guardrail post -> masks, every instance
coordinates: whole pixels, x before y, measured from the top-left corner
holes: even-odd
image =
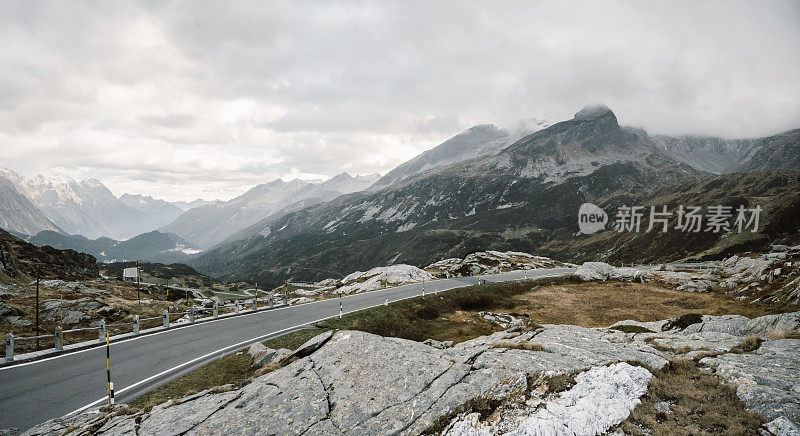
[[[270,309],[272,309],[274,305],[274,293],[270,293],[269,298],[269,305]]]
[[[218,303],[216,302],[214,302],[213,309],[213,315],[214,319],[217,319],[219,315],[218,307]]]
[[[59,351],[63,350],[63,332],[60,326],[55,327],[55,349]]]
[[[140,319],[138,315],[134,315],[133,320],[133,334],[135,335],[139,335],[140,333]]]
[[[99,325],[99,339],[102,343],[105,339],[106,333],[106,323],[104,319],[101,319]]]
[[[165,311],[164,309],[162,317],[163,321],[163,327],[168,328],[169,326],[169,313],[166,309]]]
[[[189,310],[189,321],[190,323],[194,323],[195,321],[195,307],[193,306],[191,306]]]
[[[240,305],[238,299],[236,302],[235,309],[235,313],[238,314],[240,313]]]
[[[14,338],[13,334],[9,333],[6,336],[6,342],[5,355],[7,360],[9,361],[13,361],[14,359]]]

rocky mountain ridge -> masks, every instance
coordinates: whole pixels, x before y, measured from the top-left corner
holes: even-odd
[[[377,190],[398,184],[410,177],[432,169],[475,158],[495,153],[521,138],[549,126],[546,121],[533,119],[519,121],[515,126],[500,128],[492,124],[483,124],[474,126],[463,132],[405,162],[392,170],[378,180],[371,186],[369,190]]]
[[[461,257],[473,250],[509,250],[530,252],[574,262],[593,260],[629,261],[665,261],[694,256],[726,256],[740,249],[761,249],[784,238],[793,238],[790,227],[797,219],[791,212],[799,200],[792,192],[797,173],[740,173],[717,176],[696,169],[677,158],[644,131],[620,126],[614,112],[604,106],[595,106],[577,112],[574,117],[526,136],[497,153],[422,172],[381,190],[352,194],[261,223],[265,227],[239,241],[224,243],[195,260],[195,266],[209,274],[228,279],[256,279],[267,282],[282,280],[292,266],[321,270],[346,270],[399,262],[419,266],[447,257]],[[582,203],[590,202],[610,210],[629,204],[648,206],[660,201],[662,205],[692,204],[700,202],[704,205],[765,203],[764,232],[745,235],[701,233],[685,239],[680,232],[640,234],[601,232],[589,237],[577,236],[577,210]],[[348,257],[334,256],[334,252],[353,253]],[[309,276],[301,279],[318,280],[322,276]]]
[[[187,211],[170,224],[161,228],[160,231],[175,233],[200,248],[208,248],[226,240],[238,240],[267,231],[270,224],[285,214],[333,199],[343,195],[364,190],[376,181],[377,174],[353,177],[345,172],[320,183],[312,183],[300,180],[285,182],[280,179],[254,187],[244,194],[229,201],[214,203]]]
[[[150,229],[155,229],[163,226],[173,221],[185,211],[182,207],[166,201],[154,198],[150,196],[137,195],[133,195],[125,193],[119,197],[120,201],[129,207],[147,214],[150,218],[148,225]]]
[[[707,176],[663,153],[648,137],[619,125],[613,112],[605,107],[578,112],[573,119],[555,124],[523,138],[495,154],[465,161],[416,175],[386,189],[349,195],[286,215],[270,223],[267,228],[245,240],[223,244],[197,259],[194,265],[205,272],[225,278],[256,278],[269,282],[286,275],[286,269],[302,258],[304,268],[346,270],[391,263],[422,265],[447,257],[461,257],[469,251],[491,249],[536,252],[551,230],[573,227],[579,205],[589,199],[598,199],[620,193],[641,192],[686,178],[698,178]],[[354,254],[345,258],[331,254],[342,251]]]
[[[59,250],[48,246],[37,247],[18,238],[0,229],[0,283],[20,282],[27,283],[33,278],[71,280],[91,279],[99,276],[96,260],[93,256],[71,250]]]
[[[60,229],[51,221],[26,197],[18,192],[14,184],[0,173],[0,228],[21,234],[35,234],[44,230],[59,231]]]

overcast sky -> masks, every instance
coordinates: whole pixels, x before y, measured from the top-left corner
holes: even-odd
[[[734,137],[762,136],[800,126],[800,1],[695,2],[430,2],[311,2],[106,2],[3,1],[0,5],[0,164],[24,175],[57,174],[100,179],[116,194],[141,193],[171,200],[231,198],[256,184],[278,178],[325,178],[346,170],[352,174],[382,173],[468,127],[481,123],[509,124],[523,118],[566,119],[586,104],[601,102],[612,108],[622,124],[640,126],[654,133],[697,133]]]

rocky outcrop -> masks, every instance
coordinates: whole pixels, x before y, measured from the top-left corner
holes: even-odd
[[[586,262],[577,268],[575,275],[583,281],[602,280],[615,280],[638,281],[644,281],[647,274],[643,271],[639,269],[627,267],[615,267],[603,262]]]
[[[648,370],[625,363],[618,363],[607,366],[593,368],[576,376],[575,386],[551,400],[532,407],[534,413],[519,424],[514,423],[515,414],[501,415],[500,420],[488,426],[480,426],[473,416],[468,415],[464,418],[452,422],[445,432],[445,436],[488,435],[501,433],[510,436],[541,435],[581,435],[592,436],[603,433],[613,426],[625,420],[647,389],[648,383],[652,375]],[[509,427],[518,427],[512,431],[504,432],[502,430]]]
[[[291,355],[292,351],[284,348],[276,349],[269,348],[260,343],[255,343],[248,349],[248,353],[251,357],[253,361],[252,365],[255,367],[262,367],[269,364],[281,361]]]
[[[47,246],[37,247],[0,229],[0,273],[12,279],[22,279],[26,277],[38,277],[44,279],[78,280],[95,278],[99,276],[96,260],[93,256],[71,250],[60,250]]]
[[[730,293],[745,297],[755,297],[769,303],[781,303],[800,304],[800,246],[775,245],[770,253],[758,254],[746,253],[732,256],[722,261],[719,268],[720,272],[725,278],[721,280],[720,285]]]
[[[783,419],[792,426],[798,423],[797,398],[800,387],[800,339],[767,340],[754,352],[729,353],[748,339],[742,334],[753,327],[791,323],[800,313],[752,319],[743,326],[737,317],[709,317],[683,327],[661,332],[659,327],[670,323],[670,319],[649,324],[654,332],[628,333],[610,328],[589,328],[565,325],[533,326],[533,330],[517,327],[446,347],[354,331],[325,332],[311,339],[292,354],[288,365],[262,376],[242,388],[220,393],[204,392],[130,416],[97,415],[94,411],[45,423],[27,432],[32,435],[76,429],[75,434],[91,433],[99,428],[113,428],[123,432],[138,428],[139,434],[304,434],[309,435],[354,434],[416,434],[443,431],[451,435],[508,433],[513,434],[599,434],[624,420],[646,389],[651,370],[664,369],[671,358],[707,355],[702,364],[736,387],[743,402],[780,426]],[[576,384],[563,392],[547,394],[548,379],[560,374],[575,374]],[[249,350],[255,361],[274,351],[257,344]],[[489,423],[482,417],[492,415],[499,418]]]
[[[469,254],[463,258],[451,258],[438,261],[422,268],[438,278],[449,277],[471,276],[485,274],[494,274],[516,270],[568,267],[573,266],[545,257],[532,255],[528,253],[512,251],[503,252],[488,250]]]
[[[365,272],[357,271],[343,278],[337,291],[345,294],[363,292],[378,289],[387,286],[395,286],[407,283],[418,282],[433,279],[433,276],[423,270],[413,266],[400,264],[383,267],[377,267]]]
[[[737,386],[737,395],[749,409],[756,411],[769,420],[785,417],[797,424],[800,423],[800,340],[794,339],[765,341],[754,353],[740,354],[728,354],[702,359],[701,363],[713,369],[724,382]]]

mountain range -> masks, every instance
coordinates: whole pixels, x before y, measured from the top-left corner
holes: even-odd
[[[47,230],[93,238],[107,237],[120,240],[129,238],[167,224],[184,212],[180,205],[142,196],[125,194],[118,198],[104,185],[96,179],[77,181],[68,177],[43,177],[26,178],[8,169],[0,169],[0,209],[3,213],[0,225],[7,230],[27,235],[35,235],[39,232]]]
[[[712,255],[733,247],[753,246],[792,236],[783,225],[765,218],[772,231],[756,237],[731,240],[719,235],[694,237],[692,247],[655,235],[639,238],[605,232],[582,238],[576,235],[576,211],[583,201],[611,208],[626,204],[650,204],[661,198],[691,200],[684,195],[698,185],[713,193],[703,198],[737,205],[766,200],[772,215],[794,223],[790,207],[797,207],[793,171],[800,169],[800,128],[764,138],[728,139],[713,137],[652,135],[642,129],[621,126],[612,110],[602,105],[585,107],[568,120],[553,124],[533,118],[502,128],[489,124],[476,125],[393,169],[385,175],[351,176],[345,172],[323,182],[274,180],[257,186],[229,201],[171,202],[129,193],[117,198],[98,180],[77,181],[67,178],[22,177],[9,170],[0,170],[0,226],[35,244],[84,251],[103,261],[116,260],[187,261],[205,273],[229,280],[251,279],[274,284],[285,278],[317,279],[332,271],[348,272],[365,267],[399,262],[422,264],[445,257],[462,256],[474,250],[497,249],[535,252],[573,261],[582,259],[639,260],[648,252],[650,261]],[[747,176],[756,171],[768,184]],[[649,250],[641,240],[661,248]],[[198,249],[208,250],[192,260]],[[639,247],[637,254],[624,247]],[[743,191],[744,187],[761,196]]]
[[[172,222],[158,230],[168,233],[174,233],[200,248],[209,248],[227,239],[258,222],[312,205],[331,200],[341,195],[363,190],[378,180],[379,175],[361,176],[353,177],[345,172],[320,183],[312,183],[297,179],[287,182],[280,179],[256,186],[243,194],[233,199],[197,207],[187,211]]]
[[[389,172],[369,188],[375,190],[396,184],[409,177],[420,173],[429,170],[468,159],[475,158],[495,153],[523,137],[549,126],[546,121],[536,119],[520,120],[516,125],[508,128],[499,128],[492,124],[477,125],[451,138],[434,148],[423,153],[400,165]]]
[[[275,284],[286,278],[314,280],[328,276],[330,271],[344,272],[397,262],[423,265],[440,258],[463,256],[472,251],[489,249],[543,252],[567,261],[588,256],[612,258],[611,254],[581,244],[590,240],[577,238],[577,209],[585,201],[611,208],[653,200],[658,189],[683,189],[717,178],[717,183],[759,185],[755,181],[740,175],[718,176],[714,174],[755,170],[800,169],[796,151],[800,140],[800,129],[766,138],[733,141],[695,137],[672,138],[654,137],[641,129],[620,126],[614,112],[604,106],[589,106],[578,112],[572,119],[547,126],[493,152],[452,163],[419,165],[431,156],[451,157],[444,151],[462,140],[470,147],[484,148],[468,139],[480,137],[493,144],[503,143],[503,132],[490,126],[478,126],[426,153],[406,168],[368,191],[348,195],[288,213],[254,228],[245,239],[223,243],[190,262],[199,270],[226,280],[255,280]],[[776,217],[791,209],[800,189],[791,194],[793,176],[776,176],[776,190],[759,189],[770,198]],[[732,242],[714,234],[696,247],[692,254]],[[655,251],[661,258],[686,256],[686,245],[679,252],[667,246]],[[716,191],[716,200],[737,203],[727,192]],[[609,230],[595,236],[612,240],[616,233]],[[556,237],[564,241],[559,245],[552,242]]]
[[[188,243],[175,234],[153,231],[141,234],[129,239],[121,241],[103,237],[92,240],[80,235],[70,235],[49,230],[43,231],[32,237],[23,238],[37,246],[43,246],[47,245],[57,249],[70,249],[93,255],[99,262],[120,262],[142,260],[167,264],[185,262],[200,250],[192,249]]]
[[[228,201],[215,201],[169,202],[151,197],[126,193],[117,198],[98,180],[75,181],[69,178],[47,178],[40,176],[29,179],[5,168],[0,173],[0,227],[37,245],[50,245],[58,248],[84,251],[93,255],[102,261],[139,259],[153,261],[184,261],[197,252],[196,247],[208,248],[262,219],[332,199],[340,195],[365,189],[379,179],[380,175],[354,176],[343,173],[324,181],[315,183],[299,180],[285,182],[280,179],[256,186],[240,196]]]

